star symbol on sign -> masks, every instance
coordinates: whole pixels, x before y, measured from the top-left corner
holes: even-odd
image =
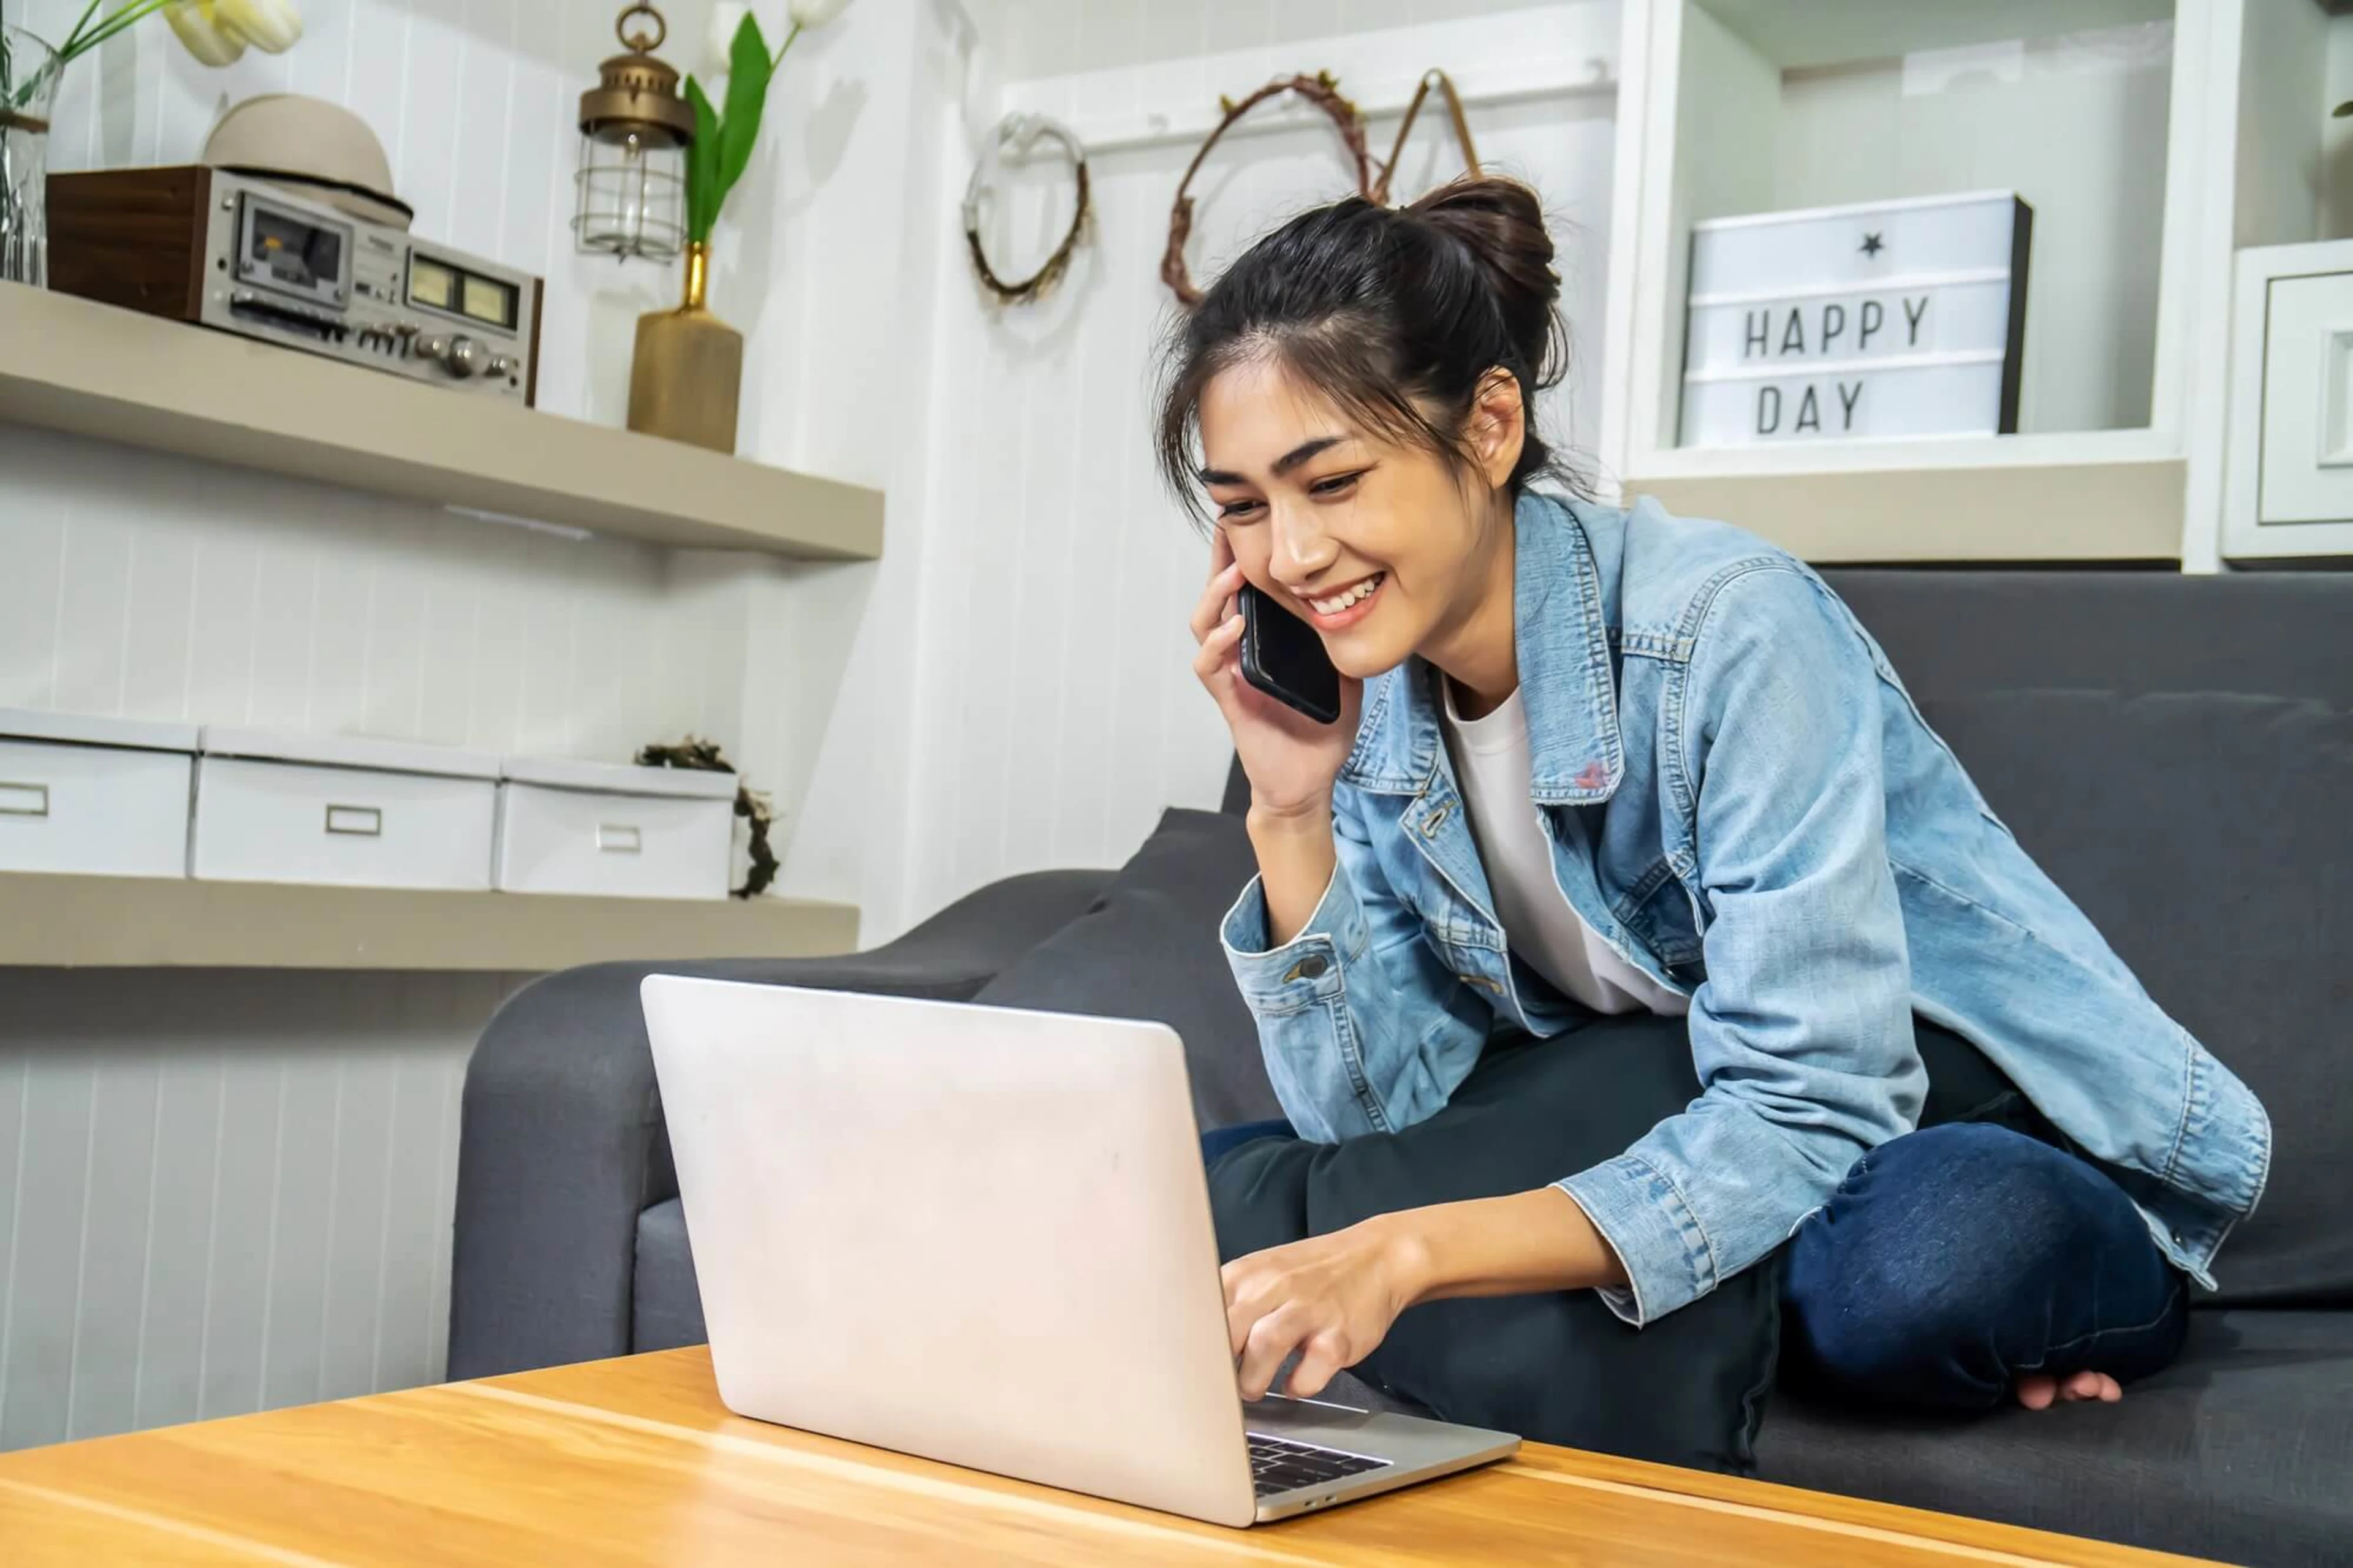
[[[1862,253],[1867,256],[1876,257],[1884,247],[1884,242],[1880,232],[1868,231],[1864,234],[1861,248]]]

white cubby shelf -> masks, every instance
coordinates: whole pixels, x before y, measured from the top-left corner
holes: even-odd
[[[1727,517],[1819,562],[2168,561],[2211,566],[2218,538],[2201,485],[2219,487],[2219,440],[2210,451],[2199,398],[2225,339],[2241,61],[2263,47],[2253,9],[2278,3],[2319,11],[2316,0],[1992,0],[1965,7],[1924,0],[1626,0],[1613,217],[1601,468],[1627,494],[1651,494],[1677,511]],[[1692,226],[1710,218],[2010,190],[2034,208],[2017,435],[1685,447],[1678,431]]]

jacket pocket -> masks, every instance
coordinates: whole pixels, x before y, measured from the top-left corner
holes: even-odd
[[[1703,935],[1698,901],[1670,861],[1662,861],[1612,912],[1664,965],[1677,968],[1696,963],[1702,955]]]

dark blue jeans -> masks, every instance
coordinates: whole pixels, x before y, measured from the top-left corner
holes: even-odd
[[[1783,1293],[1785,1377],[1848,1399],[1919,1408],[1985,1410],[2003,1402],[2020,1373],[2102,1372],[2124,1383],[2165,1368],[2179,1352],[2188,1327],[2187,1281],[2158,1248],[2143,1219],[2117,1184],[2084,1160],[2005,1126],[1951,1122],[1894,1140],[1861,1158],[1824,1207],[1803,1222],[1791,1241]]]
[[[1790,1243],[1782,1300],[1784,1376],[1794,1384],[1847,1400],[1920,1409],[1983,1410],[2003,1402],[2020,1373],[2099,1371],[2126,1383],[2162,1369],[2178,1355],[2187,1329],[2187,1289],[2122,1189],[2089,1163],[2008,1126],[1954,1121],[1894,1140],[1860,1159],[1825,1206],[1802,1223]],[[1249,1141],[1295,1135],[1287,1122],[1272,1121],[1213,1131],[1201,1141],[1209,1163]]]

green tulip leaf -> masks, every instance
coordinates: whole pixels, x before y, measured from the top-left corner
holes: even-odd
[[[688,157],[688,237],[694,242],[707,242],[712,234],[723,194],[719,185],[721,128],[719,117],[698,81],[690,76],[686,82],[686,95],[695,118],[695,134]]]
[[[713,217],[749,164],[759,131],[774,67],[756,18],[746,13],[732,42],[724,115],[718,140],[718,192],[712,213]]]

